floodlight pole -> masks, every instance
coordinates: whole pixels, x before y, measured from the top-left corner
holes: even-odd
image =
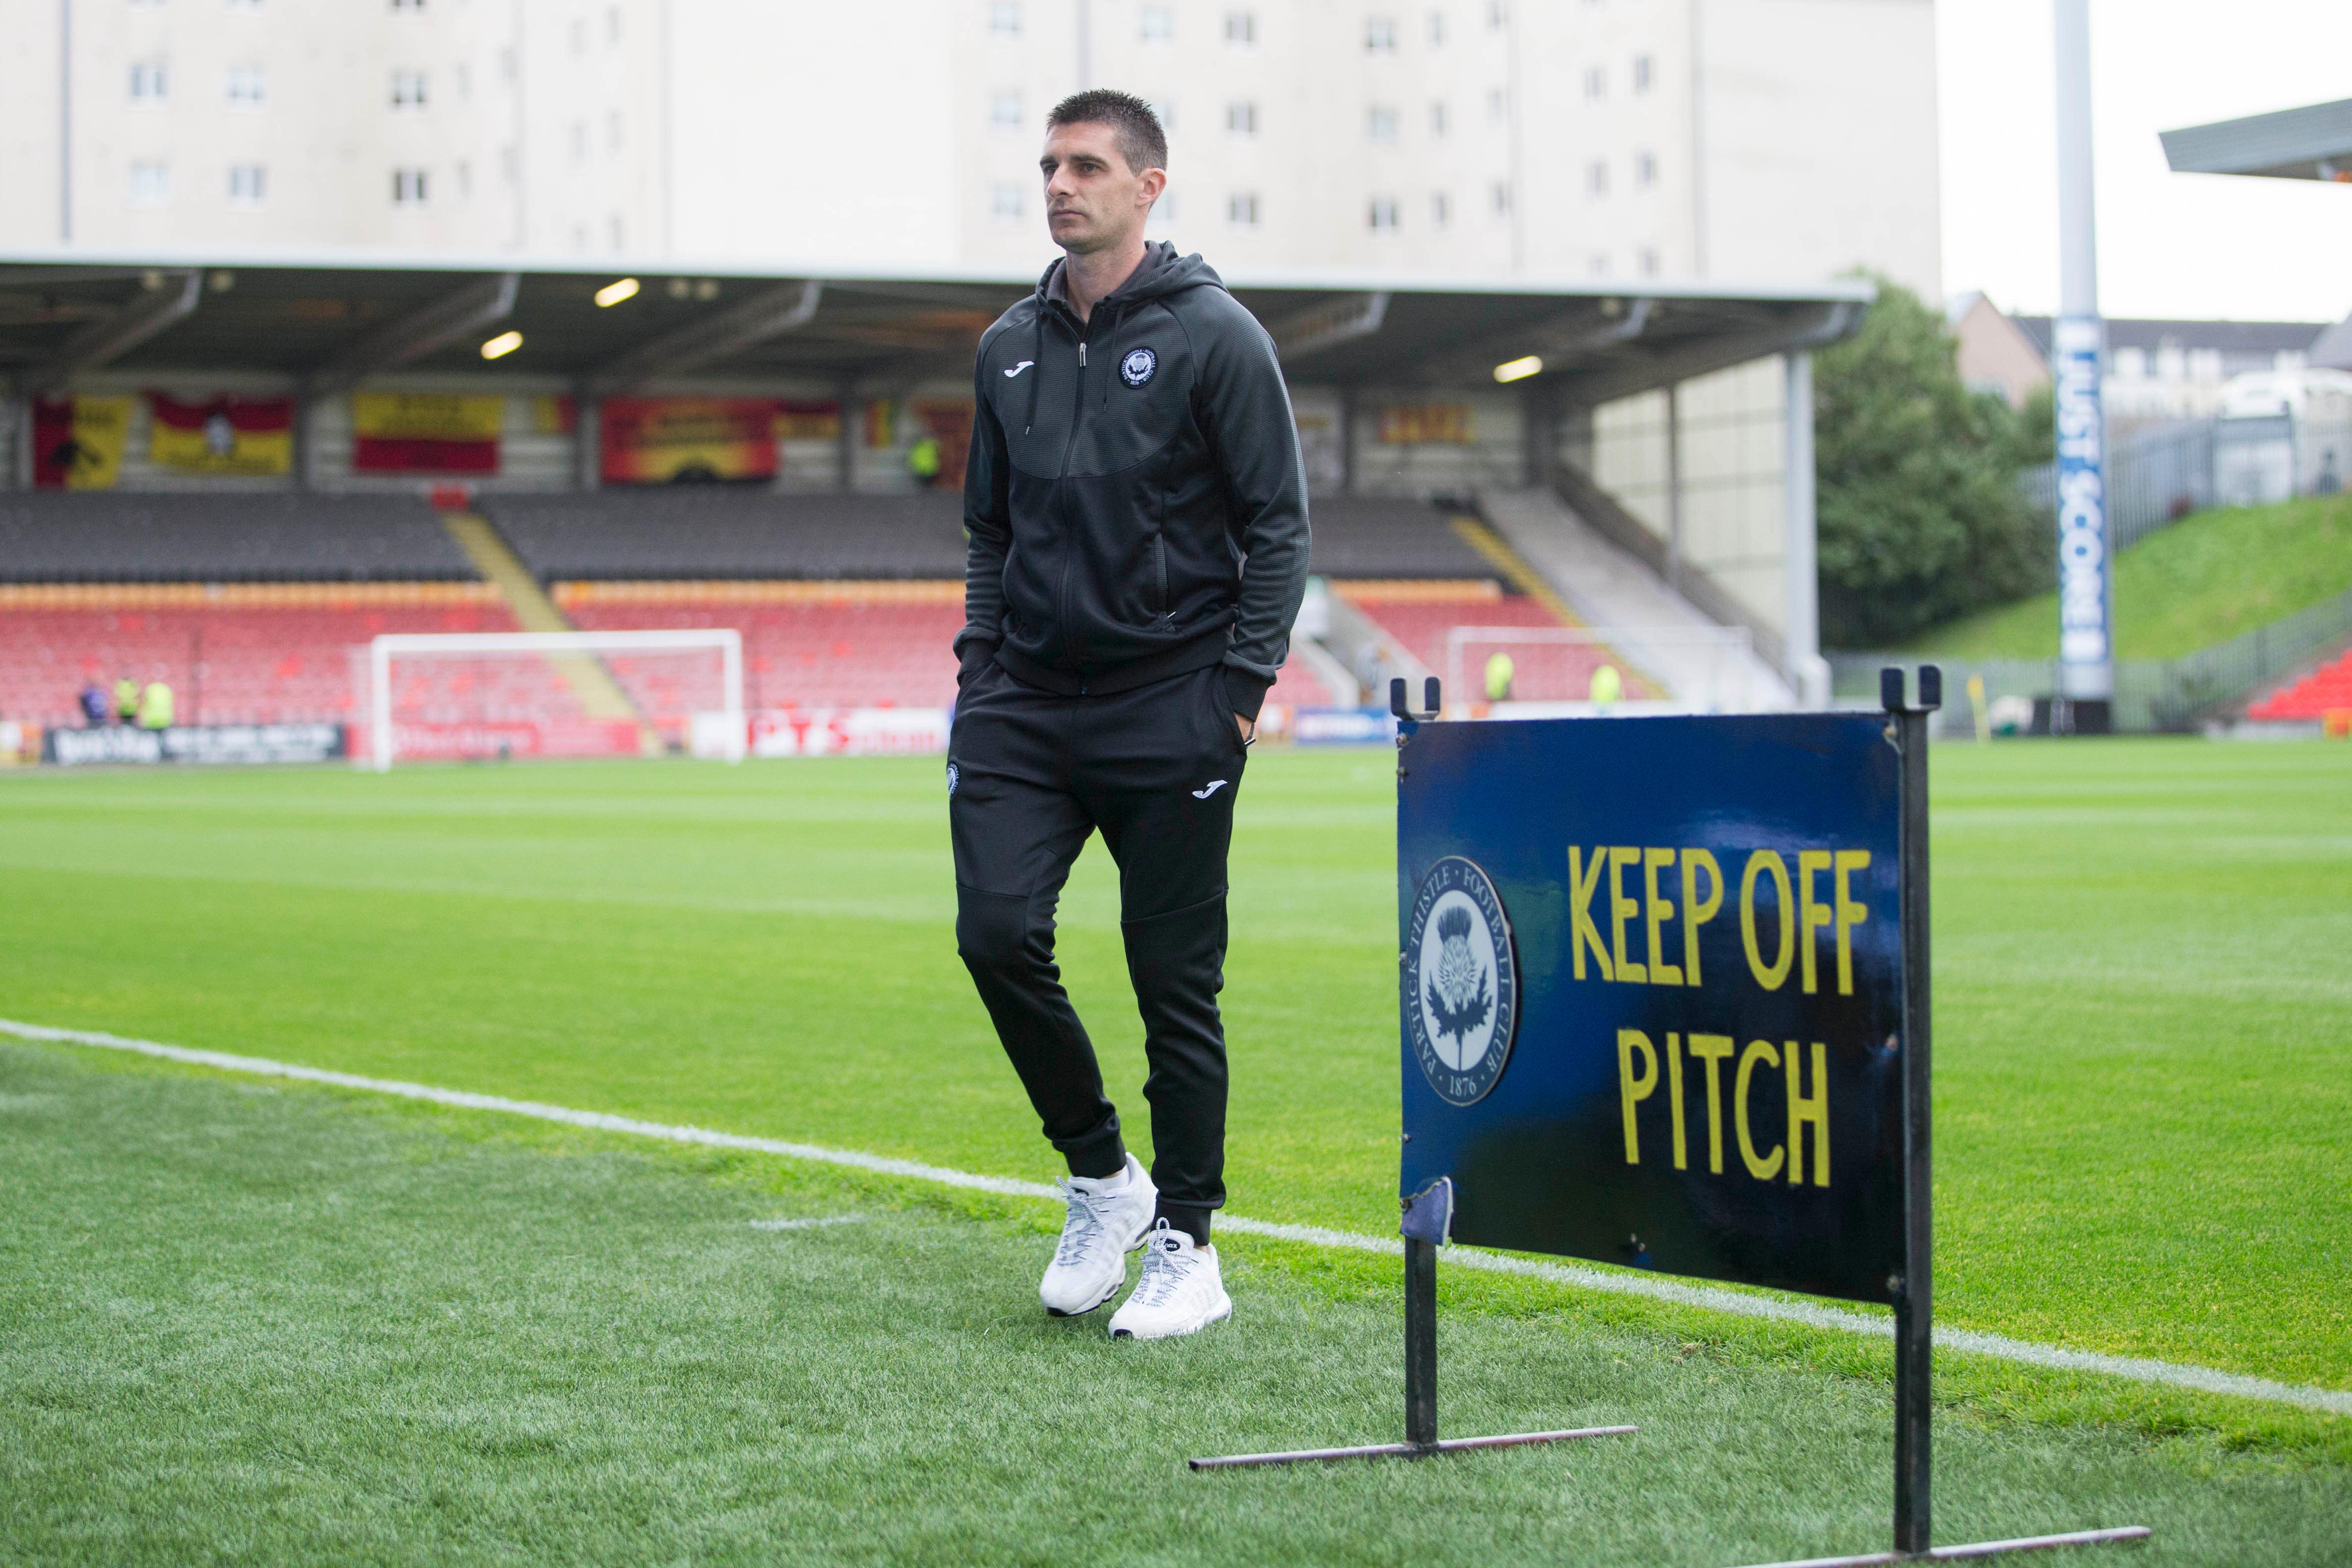
[[[2053,733],[2071,733],[2079,727],[2105,731],[2113,694],[2112,529],[2108,508],[2102,386],[2106,340],[2097,294],[2088,0],[2054,0],[2054,37],[2061,282],[2059,314],[2053,322],[2051,366],[2055,397],[2060,642],[2059,685],[2051,724]],[[2076,724],[2078,702],[2095,705]]]

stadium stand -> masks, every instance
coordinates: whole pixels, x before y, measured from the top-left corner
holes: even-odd
[[[2352,728],[2352,652],[2347,652],[2306,676],[2270,695],[2248,709],[2247,718],[2259,721],[2304,720],[2335,721]],[[2337,715],[2347,716],[2336,721]]]
[[[957,666],[950,643],[963,623],[961,581],[563,581],[555,585],[551,597],[582,630],[732,627],[744,638],[745,702],[750,708],[948,706],[953,698]],[[625,689],[633,679],[618,662],[607,661]],[[634,689],[643,706],[659,706]]]
[[[1425,502],[1402,498],[1318,497],[1310,505],[1311,531],[1310,570],[1334,579],[1492,579],[1496,568],[1448,525],[1444,517]]]
[[[1559,630],[1564,623],[1534,596],[1506,593],[1494,580],[1360,580],[1334,582],[1334,591],[1428,668],[1448,676],[1447,635],[1456,628],[1508,628],[1516,630]],[[1464,700],[1483,697],[1483,672],[1487,656],[1498,650],[1508,653],[1515,665],[1513,695],[1517,700],[1580,701],[1589,697],[1591,674],[1604,661],[1624,664],[1606,648],[1584,644],[1482,641],[1466,643],[1459,680],[1449,677],[1448,692]],[[1644,685],[1627,672],[1625,695],[1651,695]]]
[[[486,497],[481,507],[522,561],[542,581],[608,580],[960,580],[965,567],[960,496],[952,493],[887,495],[781,494],[714,486]]]
[[[950,706],[955,694],[954,636],[963,624],[962,584],[958,581],[720,581],[696,582],[567,581],[556,585],[551,597],[583,631],[731,626],[744,638],[746,703],[751,708]],[[1291,706],[1328,704],[1333,695],[1303,664],[1287,664],[1268,700]],[[609,658],[614,675],[650,716],[676,706],[635,674],[625,659]]]
[[[466,580],[477,574],[422,497],[111,492],[28,492],[0,497],[0,582],[281,582]]]
[[[184,725],[352,720],[362,702],[352,660],[373,637],[382,632],[513,631],[514,621],[487,585],[478,583],[376,583],[0,586],[0,715],[60,727],[80,724],[76,695],[88,680],[110,688],[117,678],[166,682],[176,693],[176,719]],[[464,678],[455,671],[418,676],[410,697],[430,706],[436,682]]]

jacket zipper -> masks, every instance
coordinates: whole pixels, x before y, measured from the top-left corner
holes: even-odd
[[[1079,421],[1083,414],[1087,350],[1086,327],[1082,323],[1077,337],[1078,367],[1070,426],[1067,434],[1057,484],[1065,522],[1064,563],[1059,593],[1059,622],[1065,659],[1076,666],[1070,638],[1070,586],[1073,559],[1076,552],[1077,527],[1069,511],[1069,466]],[[1081,679],[1080,694],[1085,695],[1085,685]]]

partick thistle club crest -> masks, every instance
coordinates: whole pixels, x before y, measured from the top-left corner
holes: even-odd
[[[1423,879],[1413,904],[1402,965],[1403,1005],[1412,1051],[1430,1083],[1440,1096],[1457,1106],[1475,1103],[1491,1090],[1507,1065],[1517,1026],[1517,971],[1507,917],[1491,881],[1477,864],[1459,856],[1439,860]]]

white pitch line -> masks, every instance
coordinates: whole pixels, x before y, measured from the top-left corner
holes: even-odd
[[[499,1096],[340,1072],[266,1059],[182,1047],[101,1032],[58,1029],[0,1019],[0,1033],[30,1040],[98,1047],[256,1076],[285,1078],[456,1107],[520,1115],[548,1122],[685,1144],[762,1153],[1005,1196],[1057,1200],[1062,1195],[1050,1185],[985,1176],[872,1154],[660,1123]],[[2056,1370],[2089,1373],[2352,1416],[2352,1392],[2289,1384],[2189,1364],[2072,1350],[1975,1331],[1937,1326],[1937,1347]],[[1456,1247],[1447,1249],[1452,1266],[1534,1278],[1600,1292],[1642,1297],[1698,1309],[1891,1339],[1892,1320],[1840,1309]],[[1391,1255],[1402,1253],[1402,1239],[1219,1215],[1217,1228],[1243,1234],[1337,1249]],[[761,1221],[763,1228],[785,1228],[798,1222]]]
[[[767,1231],[785,1232],[820,1228],[858,1223],[863,1219],[863,1216],[848,1215],[820,1218],[767,1218],[750,1221],[751,1228]]]

